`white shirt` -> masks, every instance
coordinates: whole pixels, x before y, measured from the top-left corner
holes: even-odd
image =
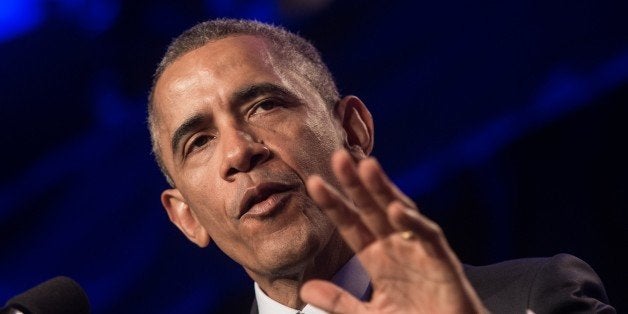
[[[368,290],[370,279],[356,256],[353,256],[333,277],[331,281],[357,298],[364,299]],[[323,314],[327,312],[308,304],[301,310],[291,308],[279,303],[272,299],[263,292],[256,282],[254,283],[255,295],[258,308],[260,314],[293,314],[297,313],[312,314]]]

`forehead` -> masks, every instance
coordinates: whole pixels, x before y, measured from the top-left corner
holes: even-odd
[[[179,113],[210,106],[225,105],[225,101],[233,90],[251,84],[269,82],[283,85],[288,88],[295,89],[294,80],[290,80],[282,72],[270,49],[268,44],[264,39],[250,35],[240,35],[225,38],[210,42],[181,56],[167,67],[156,83],[154,94],[154,113],[161,128],[174,120],[173,112]],[[300,80],[291,74],[292,79]]]
[[[234,74],[243,78],[252,78],[251,75],[273,75],[275,71],[271,54],[264,39],[248,35],[244,35],[225,38],[210,42],[179,57],[166,68],[156,83],[155,90],[156,107],[167,107],[173,98],[187,94],[193,89],[211,84],[215,93],[221,92],[224,88],[219,88],[227,85],[236,84]]]
[[[263,38],[250,35],[238,35],[224,38],[207,43],[204,45],[188,52],[179,57],[166,68],[158,82],[168,81],[174,78],[183,78],[201,74],[212,74],[215,76],[223,75],[230,71],[237,69],[242,70],[253,67],[258,68],[266,68],[266,70],[271,70],[273,57],[270,51],[270,47]],[[158,83],[156,87],[160,87]]]

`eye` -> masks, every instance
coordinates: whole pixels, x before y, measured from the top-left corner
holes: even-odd
[[[258,114],[263,112],[270,111],[277,107],[281,106],[280,102],[274,99],[265,99],[255,105],[252,111],[252,114]]]
[[[200,135],[191,140],[191,141],[185,151],[186,155],[192,153],[197,150],[202,148],[215,137],[208,135]]]

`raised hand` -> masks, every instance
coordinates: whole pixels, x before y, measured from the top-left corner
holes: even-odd
[[[439,226],[420,214],[415,204],[392,183],[374,158],[366,158],[355,163],[347,151],[337,151],[332,158],[332,168],[342,188],[342,193],[316,175],[308,179],[307,188],[310,195],[337,227],[339,232],[356,254],[371,278],[373,293],[370,302],[362,302],[332,283],[321,280],[308,281],[301,289],[301,299],[331,313],[475,313],[486,312],[480,300],[463,273],[462,266],[448,244]]]

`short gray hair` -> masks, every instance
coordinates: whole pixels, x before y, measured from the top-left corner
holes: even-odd
[[[258,36],[266,40],[270,45],[271,51],[283,65],[288,65],[309,82],[319,94],[328,107],[332,108],[340,98],[338,90],[331,73],[323,61],[318,50],[305,39],[281,27],[256,21],[233,19],[217,19],[200,23],[187,30],[172,41],[154,74],[151,88],[148,99],[148,115],[147,120],[151,138],[153,154],[157,163],[169,184],[174,187],[174,183],[163,162],[156,137],[156,120],[154,110],[154,93],[156,84],[166,68],[183,55],[191,51],[199,48],[210,42],[231,36],[240,35],[249,35]]]

